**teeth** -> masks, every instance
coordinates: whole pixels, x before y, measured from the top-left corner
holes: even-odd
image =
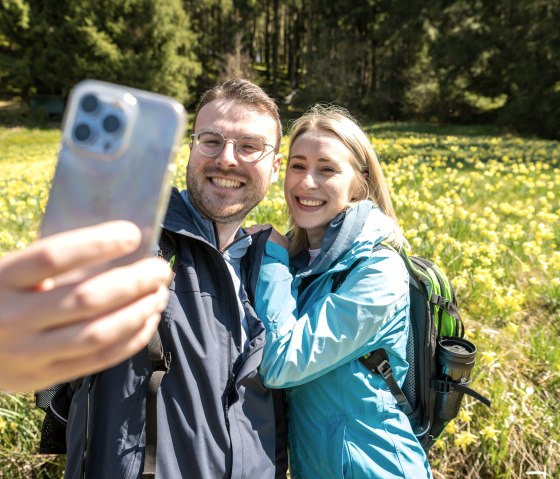
[[[313,207],[320,206],[324,204],[324,201],[316,200],[311,200],[299,199],[300,204],[304,205],[305,206]]]
[[[211,180],[215,185],[226,188],[238,188],[242,186],[241,182],[229,179],[215,178],[211,178]]]

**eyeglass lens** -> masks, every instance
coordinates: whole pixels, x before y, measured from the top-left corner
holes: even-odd
[[[263,153],[265,148],[265,143],[260,137],[242,136],[236,139],[227,139],[234,142],[235,149],[240,158],[246,161],[255,161],[259,159]],[[226,140],[220,132],[203,131],[195,135],[197,145],[201,152],[206,156],[213,157],[219,155],[225,146]]]

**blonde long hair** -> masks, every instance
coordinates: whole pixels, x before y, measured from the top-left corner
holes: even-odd
[[[387,239],[394,247],[399,248],[404,245],[405,240],[398,224],[398,220],[391,201],[389,190],[378,159],[370,140],[360,126],[357,120],[345,109],[339,106],[330,104],[315,104],[307,110],[305,114],[292,123],[289,130],[290,142],[290,151],[288,157],[288,167],[290,162],[291,152],[291,147],[298,137],[311,130],[318,130],[326,132],[334,136],[352,152],[352,166],[355,173],[355,181],[354,186],[357,192],[353,197],[353,201],[358,202],[369,198],[389,217],[394,220],[394,229]],[[306,231],[294,223],[293,217],[289,214],[291,232],[290,253],[294,254],[309,247]]]

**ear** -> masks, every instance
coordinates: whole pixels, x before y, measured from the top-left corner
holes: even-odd
[[[271,183],[278,181],[279,177],[280,170],[282,157],[282,154],[278,153],[279,154],[276,154],[273,160],[272,169]]]

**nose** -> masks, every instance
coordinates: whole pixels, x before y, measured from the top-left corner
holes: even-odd
[[[313,173],[311,172],[307,172],[303,178],[302,177],[301,183],[304,190],[313,190],[318,189],[319,185]]]
[[[236,157],[236,146],[234,140],[230,139],[227,139],[221,152],[216,158],[217,163],[224,168],[230,168],[238,165],[238,161]]]

